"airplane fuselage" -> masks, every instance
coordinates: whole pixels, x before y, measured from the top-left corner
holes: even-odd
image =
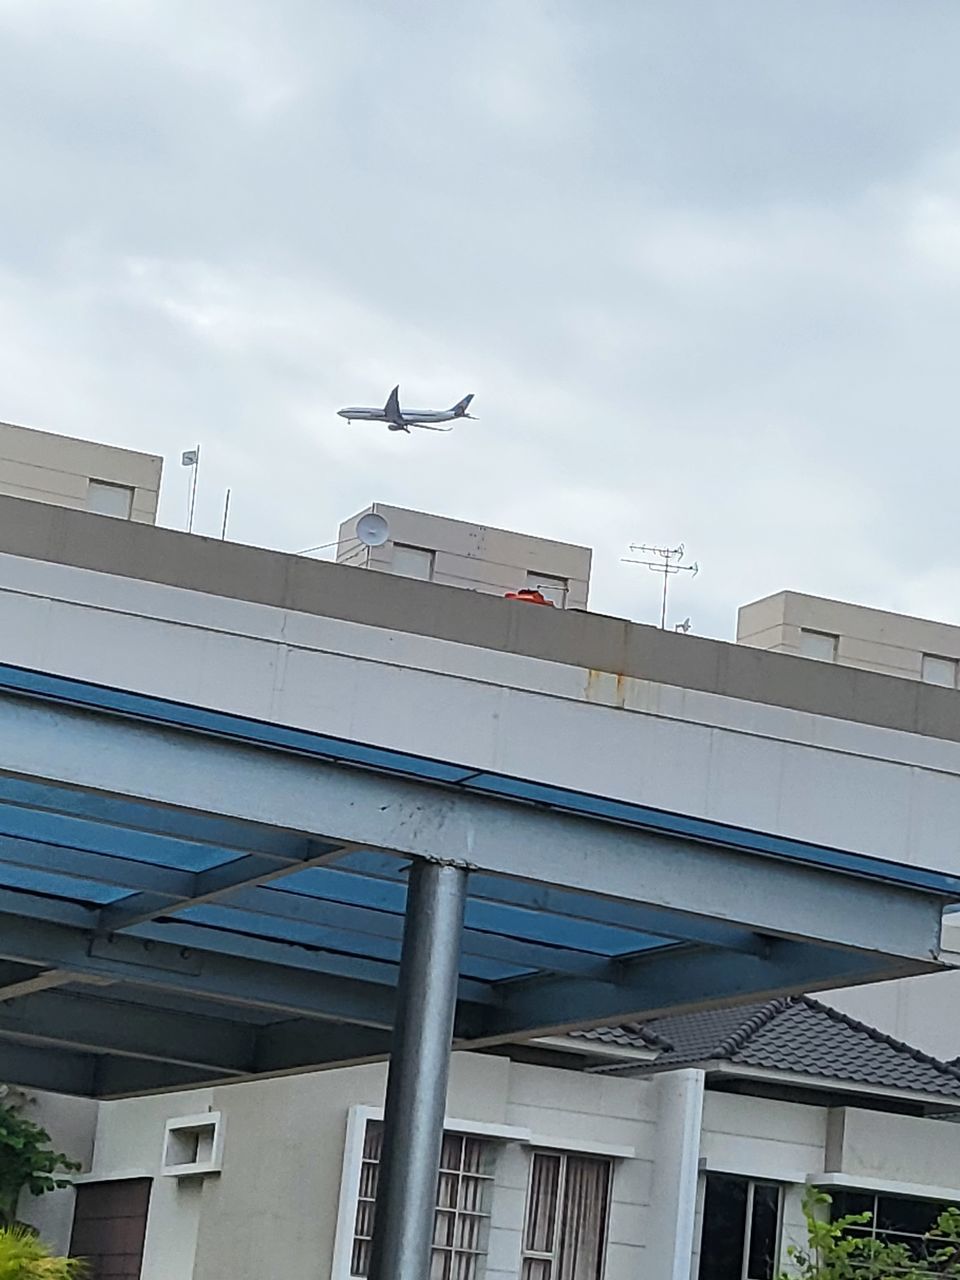
[[[403,409],[400,414],[404,425],[418,425],[424,423],[437,423],[455,420],[460,415],[450,410],[439,411],[413,410]],[[384,422],[396,429],[402,429],[399,423],[393,422],[385,413],[383,408],[365,407],[348,407],[338,411],[338,415],[350,421],[371,421]]]

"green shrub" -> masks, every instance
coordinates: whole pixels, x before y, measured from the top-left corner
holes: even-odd
[[[81,1280],[86,1274],[86,1267],[80,1260],[52,1256],[51,1251],[39,1238],[23,1227],[0,1229],[0,1280]]]
[[[789,1247],[790,1268],[780,1280],[929,1280],[930,1276],[960,1278],[960,1210],[951,1208],[943,1212],[923,1240],[919,1257],[914,1257],[906,1245],[873,1238],[851,1229],[870,1225],[871,1213],[851,1214],[832,1221],[829,1216],[830,1197],[821,1191],[808,1194],[804,1204],[808,1238],[804,1245]]]

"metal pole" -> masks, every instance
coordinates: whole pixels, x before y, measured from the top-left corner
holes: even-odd
[[[669,568],[665,565],[663,574],[664,580],[663,584],[662,603],[660,628],[665,630],[666,621],[668,582]]]
[[[393,1040],[385,1103],[384,1133],[371,1252],[370,1280],[428,1280],[451,1045],[453,1033],[461,941],[468,872],[462,868],[417,860],[410,871]]]
[[[228,487],[226,491],[221,536],[221,540],[225,540],[226,536],[230,503],[231,491]]]
[[[188,533],[192,533],[193,529],[196,499],[197,486],[200,456],[200,445],[198,444],[196,448],[196,460],[193,467],[193,473],[191,489],[189,513],[188,526]]]

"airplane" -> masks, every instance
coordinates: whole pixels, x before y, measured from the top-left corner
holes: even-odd
[[[350,407],[339,410],[337,415],[351,422],[356,420],[365,421],[384,422],[390,431],[403,431],[409,433],[411,426],[423,429],[449,432],[453,427],[434,425],[463,418],[474,418],[467,410],[473,398],[472,392],[448,410],[402,410],[399,403],[399,385],[391,391],[384,408],[366,407]]]

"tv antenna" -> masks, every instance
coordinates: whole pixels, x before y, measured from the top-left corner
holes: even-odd
[[[689,572],[695,577],[699,571],[698,563],[682,564],[685,553],[684,543],[674,548],[659,547],[645,544],[630,544],[630,550],[652,557],[648,559],[624,558],[624,562],[644,565],[654,572],[663,575],[663,584],[661,606],[660,629],[666,629],[666,623],[668,586],[670,577],[682,572]]]

